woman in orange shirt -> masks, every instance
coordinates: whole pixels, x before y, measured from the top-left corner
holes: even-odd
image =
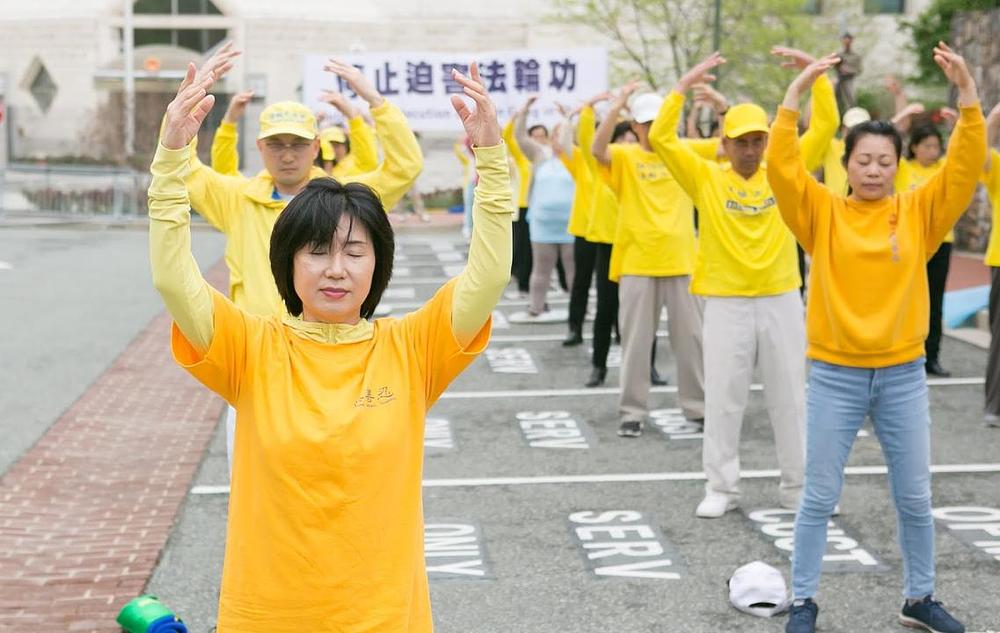
[[[904,602],[899,618],[904,625],[945,633],[962,633],[966,629],[934,599],[934,525],[931,509],[930,468],[930,417],[923,354],[929,313],[926,263],[971,200],[986,157],[985,126],[974,81],[962,58],[942,43],[934,50],[934,59],[957,88],[961,117],[950,142],[945,166],[923,186],[911,191],[893,193],[902,140],[889,122],[871,121],[853,127],[847,137],[844,159],[851,191],[846,198],[830,191],[808,174],[799,150],[796,129],[798,100],[812,82],[837,60],[832,55],[809,66],[790,86],[772,128],[767,154],[768,178],[783,219],[812,258],[807,315],[808,357],[812,360],[807,398],[806,471],[804,488],[795,523],[792,575],[794,599],[785,633],[814,633],[818,608],[815,603],[830,517],[839,499],[845,466],[858,429],[870,417],[887,462],[903,560]]]

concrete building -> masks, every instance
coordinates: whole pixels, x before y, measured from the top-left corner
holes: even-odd
[[[134,3],[135,68],[137,72],[136,149],[150,149],[162,110],[186,62],[225,39],[233,39],[245,53],[220,89],[224,94],[248,87],[256,90],[262,102],[297,98],[302,79],[302,57],[309,53],[344,51],[417,50],[476,50],[609,44],[590,31],[542,19],[552,11],[549,0],[507,0],[500,2],[457,0],[371,0],[352,2],[329,0],[139,0]],[[123,0],[45,0],[31,4],[20,0],[0,0],[0,98],[8,111],[0,128],[10,157],[21,162],[60,157],[119,156],[122,144]],[[866,55],[868,76],[906,69],[905,38],[897,27],[898,14],[912,15],[924,9],[930,0],[847,0],[858,5],[840,19],[844,27],[862,32],[857,45]],[[245,168],[257,167],[255,152],[244,152]],[[430,164],[431,187],[440,184]],[[253,126],[257,110],[251,109],[246,120]],[[449,162],[442,173],[456,168]]]

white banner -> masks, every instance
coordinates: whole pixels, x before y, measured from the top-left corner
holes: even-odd
[[[540,96],[529,115],[529,122],[551,125],[558,117],[555,102],[575,107],[590,97],[607,89],[607,55],[605,49],[592,47],[561,49],[524,49],[474,53],[405,52],[351,53],[337,56],[360,68],[380,92],[404,111],[412,128],[417,131],[461,131],[461,124],[450,102],[449,95],[462,93],[461,87],[452,81],[450,70],[453,66],[466,73],[470,61],[477,61],[485,84],[496,102],[501,122],[505,122],[529,95]],[[306,105],[339,121],[339,115],[332,107],[318,100],[323,89],[337,90],[355,97],[339,77],[322,69],[331,55],[306,55],[302,98]]]

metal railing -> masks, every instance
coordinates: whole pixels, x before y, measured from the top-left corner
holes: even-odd
[[[16,214],[108,216],[141,216],[147,213],[146,189],[149,183],[149,174],[125,169],[110,167],[13,163],[0,171],[0,214]]]

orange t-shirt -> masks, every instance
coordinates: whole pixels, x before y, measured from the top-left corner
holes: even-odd
[[[423,548],[422,478],[424,415],[450,383],[489,343],[489,321],[464,350],[455,339],[451,326],[453,282],[444,285],[424,307],[400,319],[375,320],[371,338],[354,342],[324,343],[302,337],[277,317],[257,317],[236,308],[224,295],[214,292],[214,336],[209,350],[201,356],[174,326],[171,346],[177,363],[236,407],[237,419],[225,557],[217,626],[218,633],[385,632],[427,633],[433,630]]]

